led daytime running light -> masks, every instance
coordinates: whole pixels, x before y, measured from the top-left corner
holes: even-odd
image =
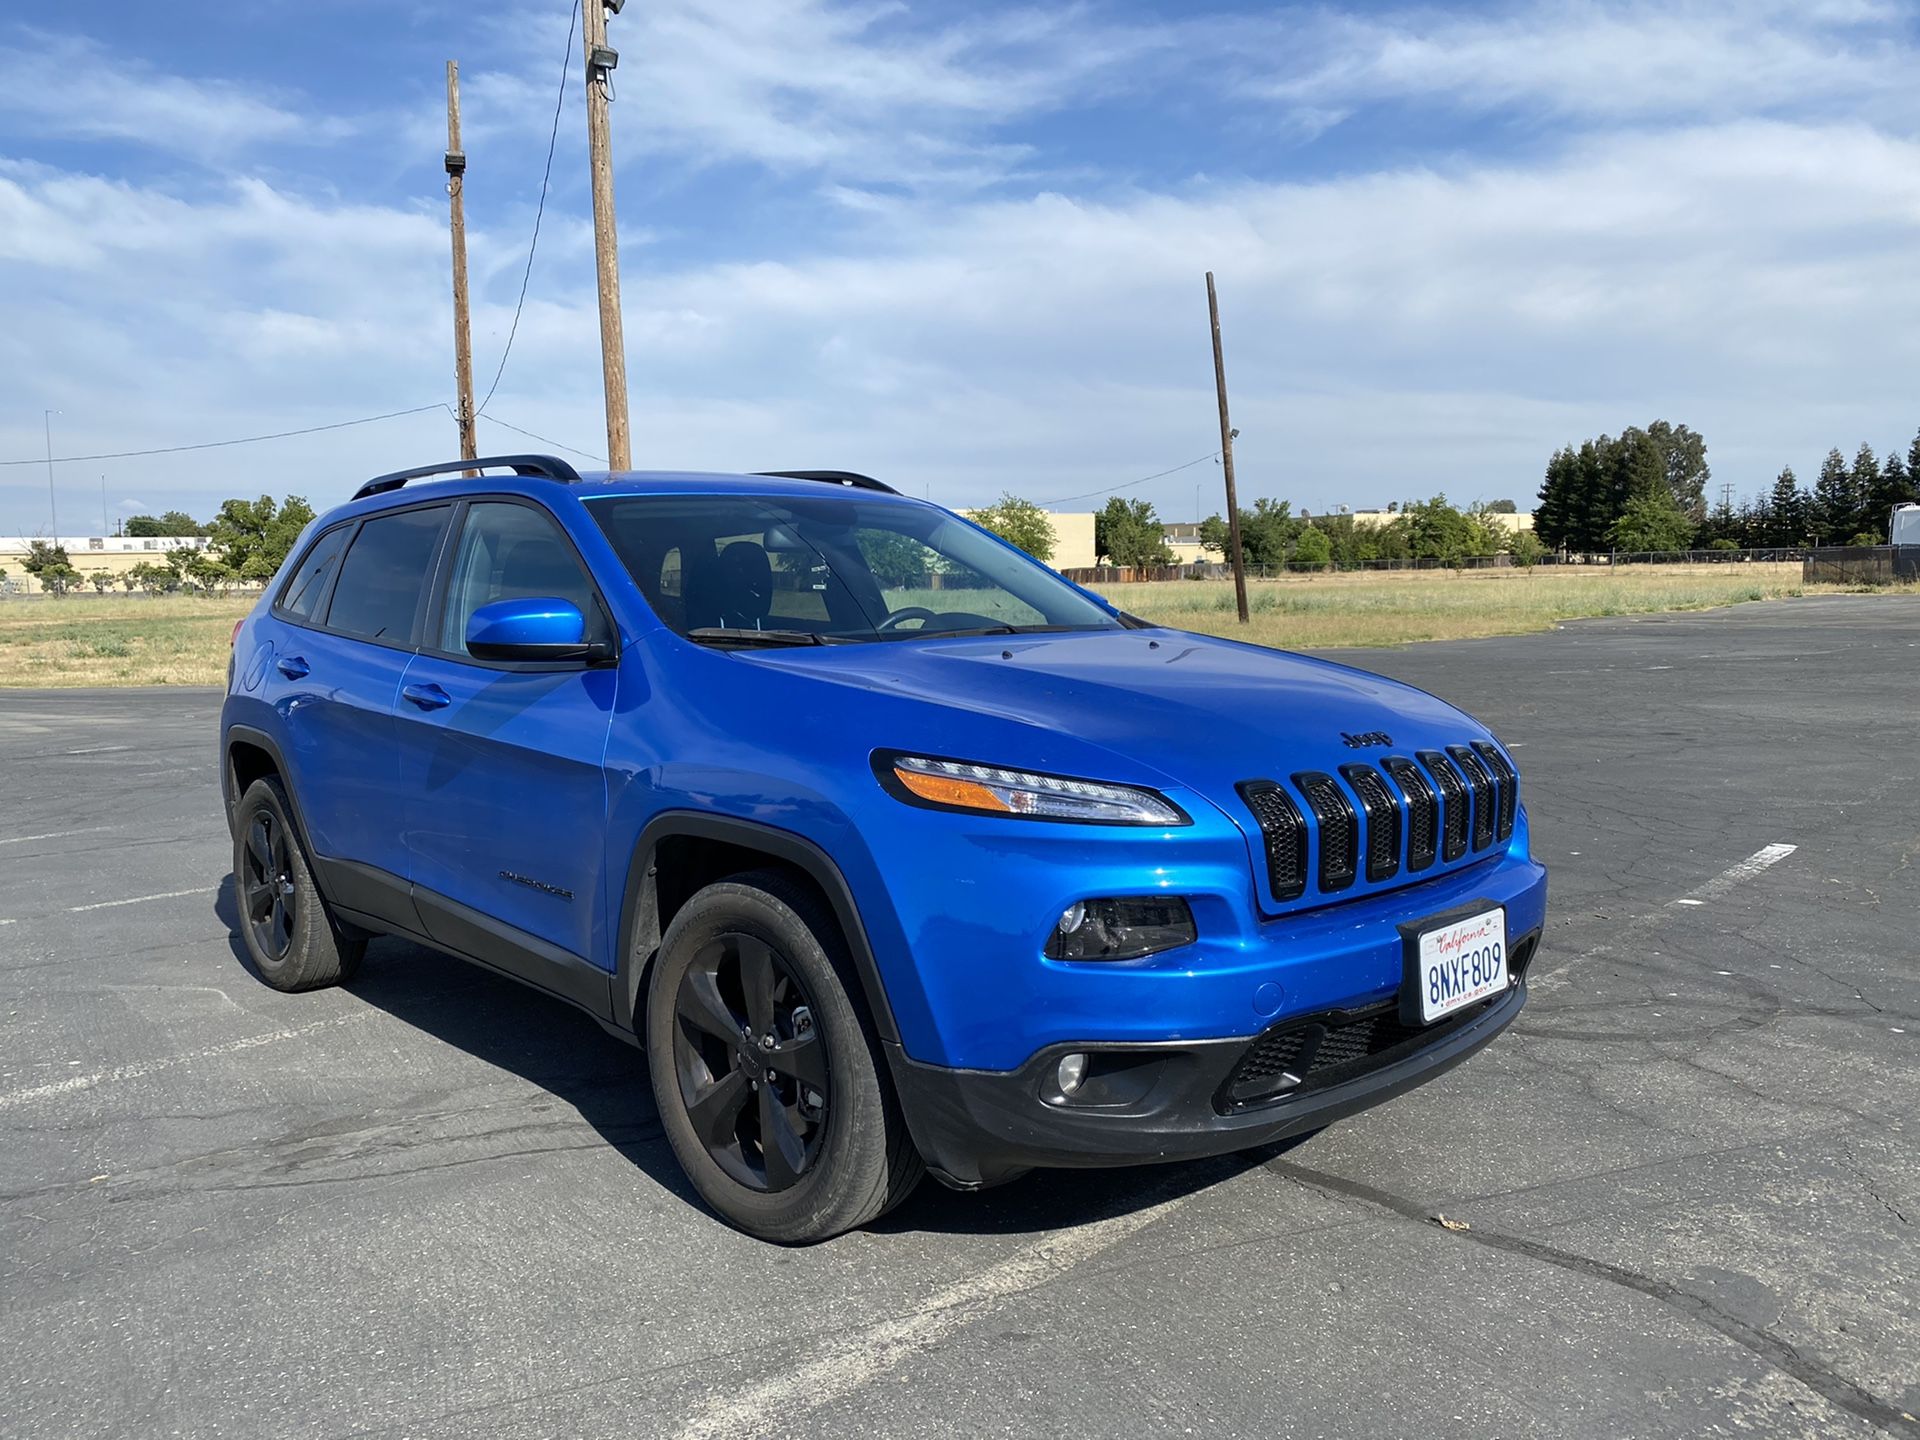
[[[1153,791],[1137,787],[1033,773],[966,762],[901,755],[889,761],[892,777],[910,795],[935,806],[1032,818],[1150,826],[1176,826],[1190,824],[1189,818],[1168,800]]]

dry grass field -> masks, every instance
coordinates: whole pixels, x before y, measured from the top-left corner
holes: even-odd
[[[1292,649],[1388,645],[1540,631],[1573,618],[1689,610],[1843,590],[1839,586],[1803,585],[1799,563],[1662,565],[1451,571],[1352,572],[1249,581],[1250,625],[1239,626],[1230,581],[1169,582],[1101,586],[1100,592],[1120,607],[1157,623]]]
[[[1571,618],[1685,610],[1832,591],[1841,587],[1803,586],[1798,564],[1721,565],[1442,572],[1377,572],[1250,581],[1251,624],[1243,630],[1236,622],[1232,586],[1224,581],[1103,586],[1102,592],[1123,608],[1159,623],[1289,648],[1387,645],[1537,631]],[[252,604],[251,598],[71,596],[64,599],[0,599],[0,686],[31,687],[221,684],[224,680],[231,626]]]
[[[195,596],[102,597],[79,595],[62,598],[10,598],[0,602],[0,687],[49,687],[224,684],[232,624],[251,608],[253,597],[226,599]]]

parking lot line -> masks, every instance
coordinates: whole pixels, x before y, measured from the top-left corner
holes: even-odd
[[[1057,1232],[974,1275],[944,1288],[912,1313],[847,1333],[805,1358],[796,1368],[713,1402],[687,1419],[677,1433],[683,1440],[763,1434],[792,1425],[797,1417],[857,1392],[890,1369],[933,1346],[977,1318],[987,1305],[1036,1289],[1164,1217],[1187,1197],[1179,1195],[1138,1210]]]
[[[1715,897],[1754,877],[1794,853],[1798,847],[1792,844],[1777,843],[1768,845],[1690,892],[1682,900],[1704,901]]]
[[[35,1101],[86,1090],[111,1082],[139,1079],[159,1071],[239,1052],[362,1020],[380,1012],[372,1009],[362,1009],[300,1026],[276,1030],[197,1050],[124,1065],[26,1089],[0,1094],[0,1111]]]
[[[68,908],[67,913],[79,913],[142,903],[151,901],[209,893],[213,893],[213,887],[202,886],[189,889],[87,904]]]
[[[23,836],[0,838],[0,845],[8,845],[66,838],[76,835],[107,832],[124,828],[119,826],[91,826],[60,832]]]

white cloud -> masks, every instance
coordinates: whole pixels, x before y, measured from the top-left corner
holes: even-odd
[[[115,142],[211,160],[270,142],[316,143],[337,139],[351,128],[335,116],[302,114],[272,98],[274,87],[251,78],[246,84],[190,79],[111,54],[90,39],[18,27],[0,49],[0,118],[23,135],[54,139]]]

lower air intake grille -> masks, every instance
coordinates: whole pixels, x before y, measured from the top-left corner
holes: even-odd
[[[1276,901],[1290,901],[1304,894],[1307,879],[1308,843],[1306,824],[1298,809],[1283,789],[1272,780],[1246,781],[1238,787],[1244,800],[1260,825],[1264,843],[1270,892]]]
[[[1307,801],[1316,822],[1319,844],[1318,884],[1321,891],[1337,891],[1352,884],[1357,875],[1357,816],[1341,787],[1331,776],[1318,772],[1303,772],[1292,776],[1292,783]]]

